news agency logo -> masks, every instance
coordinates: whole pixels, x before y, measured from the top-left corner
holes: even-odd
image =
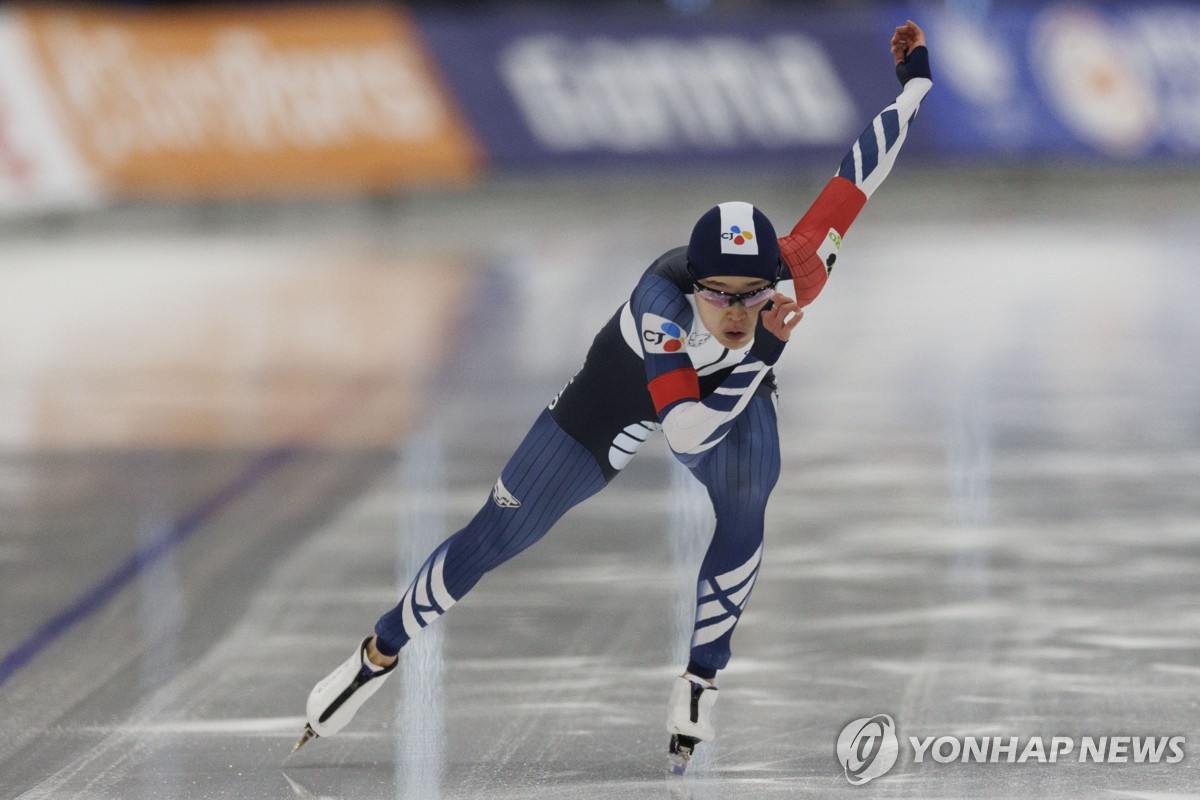
[[[895,723],[891,717],[884,713],[871,717],[854,720],[843,728],[837,742],[837,756],[847,779],[852,785],[861,785],[887,773],[895,764],[899,751]]]
[[[1185,760],[1185,736],[1048,736],[928,736],[907,738],[913,764],[1051,764],[1069,762],[1100,764],[1175,764]],[[837,742],[837,757],[848,781],[857,787],[885,774],[896,764],[899,752],[895,722],[886,713],[854,720],[843,728]]]
[[[924,738],[908,737],[914,753],[913,763],[923,763],[928,759],[939,764],[962,763],[1055,763],[1071,761],[1082,763],[1173,764],[1184,760],[1185,736],[1083,736],[1078,739],[1068,736],[1041,737],[993,736],[937,737],[929,736]]]

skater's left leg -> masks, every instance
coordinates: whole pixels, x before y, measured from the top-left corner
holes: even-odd
[[[710,715],[718,693],[714,683],[717,672],[729,662],[731,637],[753,589],[762,557],[765,507],[781,471],[774,402],[766,392],[753,398],[725,439],[691,470],[706,487],[716,513],[716,528],[698,576],[696,613],[689,662],[684,674],[676,679],[669,703],[667,726],[671,739],[672,771],[682,773],[696,743],[715,737]]]

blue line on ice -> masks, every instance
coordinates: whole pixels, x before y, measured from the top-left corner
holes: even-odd
[[[296,453],[294,448],[285,446],[268,450],[234,479],[188,512],[163,528],[146,546],[136,551],[98,582],[0,658],[0,687],[37,656],[77,624],[101,609],[138,576],[163,559],[228,505],[247,493],[265,477],[288,461]]]

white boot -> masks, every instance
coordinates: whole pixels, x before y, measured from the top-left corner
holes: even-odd
[[[366,637],[358,647],[354,654],[314,686],[308,698],[306,708],[307,723],[305,734],[293,749],[293,753],[310,738],[330,736],[338,732],[348,724],[362,705],[380,688],[397,664],[398,660],[386,667],[380,667],[371,663],[367,656],[367,649],[372,637]]]
[[[682,775],[697,743],[715,738],[715,731],[712,721],[712,712],[717,696],[717,688],[707,680],[686,673],[675,679],[669,701],[667,729],[671,735],[669,764],[671,772]]]

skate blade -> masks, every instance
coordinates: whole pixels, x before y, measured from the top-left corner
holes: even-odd
[[[685,773],[687,766],[696,746],[700,740],[694,737],[681,734],[673,734],[668,747],[668,770],[670,774],[681,776]]]
[[[305,730],[300,738],[293,747],[286,758],[290,758],[294,754],[309,741],[319,737],[312,728],[311,725],[306,724]]]

